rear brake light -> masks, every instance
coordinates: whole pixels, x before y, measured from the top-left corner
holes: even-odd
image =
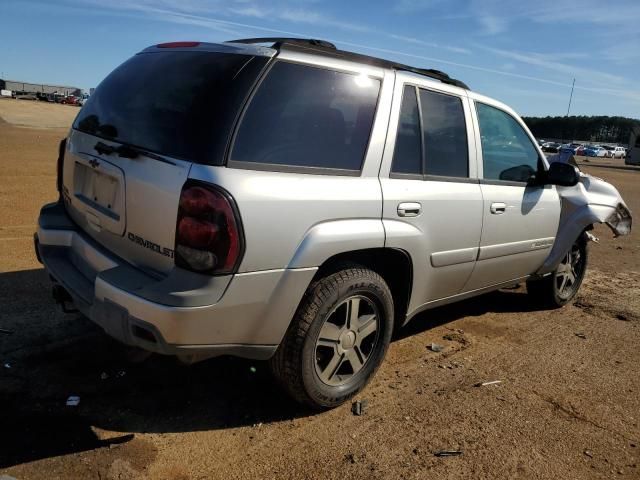
[[[244,244],[239,215],[234,201],[226,191],[212,185],[199,182],[189,181],[183,187],[180,198],[176,228],[175,262],[177,266],[196,272],[218,275],[232,273],[236,271],[242,256]]]
[[[67,138],[61,140],[59,146],[59,152],[57,162],[57,179],[56,183],[58,192],[62,193],[63,178],[63,174],[64,156],[66,148],[66,144]]]
[[[159,44],[155,45],[159,48],[184,48],[195,47],[201,44],[199,43],[201,42],[189,41],[182,41],[180,42],[171,42]]]

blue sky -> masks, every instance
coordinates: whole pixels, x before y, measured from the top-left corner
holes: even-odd
[[[565,115],[572,81],[577,78],[571,113],[579,115],[617,115],[640,118],[640,0],[392,0],[386,1],[338,0],[2,0],[0,20],[0,77],[33,82],[69,84],[86,88],[94,86],[116,66],[148,45],[175,40],[219,41],[252,36],[302,36],[329,40],[343,48],[423,67],[440,69],[466,82],[474,90],[506,102],[523,115]]]

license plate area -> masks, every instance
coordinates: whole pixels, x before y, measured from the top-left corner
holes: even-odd
[[[80,161],[76,161],[74,167],[74,196],[76,207],[84,211],[86,219],[97,229],[105,229],[114,233],[122,234],[124,230],[125,205],[124,176],[121,169],[105,161],[87,163]]]

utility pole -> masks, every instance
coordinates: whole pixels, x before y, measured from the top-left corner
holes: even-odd
[[[575,83],[575,77],[573,80],[568,107],[567,112],[565,116],[566,121],[565,124],[569,123],[568,122],[568,118],[570,110]],[[564,139],[564,127],[562,136],[561,143],[563,143]]]
[[[569,115],[572,99],[573,94],[575,85],[575,77],[573,80],[571,92],[566,116],[568,117]]]

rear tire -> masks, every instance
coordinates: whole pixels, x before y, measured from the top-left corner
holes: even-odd
[[[559,308],[571,302],[578,292],[586,272],[588,260],[587,239],[585,234],[581,234],[571,247],[569,251],[563,257],[557,268],[549,275],[541,279],[527,281],[527,292],[542,306],[549,308]]]
[[[340,405],[361,391],[373,376],[384,359],[393,331],[394,308],[391,292],[382,277],[373,271],[357,266],[350,266],[317,280],[309,286],[286,334],[270,363],[273,374],[289,394],[298,402],[316,409],[331,408]]]

